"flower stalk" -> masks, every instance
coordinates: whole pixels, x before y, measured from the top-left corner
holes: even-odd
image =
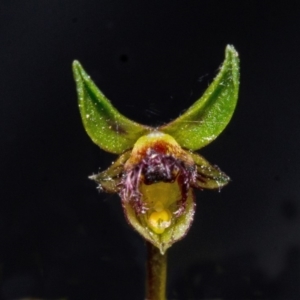
[[[157,247],[153,246],[151,243],[147,242],[147,266],[146,289],[146,300],[166,300],[166,290],[167,268],[167,253],[162,254]]]

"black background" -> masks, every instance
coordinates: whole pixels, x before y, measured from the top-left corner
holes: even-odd
[[[230,124],[217,140],[199,152],[211,162],[218,165],[232,178],[232,182],[220,192],[197,192],[197,211],[194,223],[188,235],[169,250],[168,299],[300,299],[300,218],[299,127],[300,11],[296,1],[197,1],[51,0],[0,1],[1,198],[0,203],[0,255],[1,299],[17,299],[28,295],[49,299],[143,299],[145,247],[141,238],[126,224],[118,196],[99,193],[87,176],[107,167],[116,158],[93,144],[83,129],[77,105],[77,98],[71,70],[71,62],[77,58],[104,93],[123,114],[140,123],[156,126],[175,118],[198,99],[216,74],[223,59],[226,44],[233,44],[239,53],[241,61],[241,86],[238,106]]]

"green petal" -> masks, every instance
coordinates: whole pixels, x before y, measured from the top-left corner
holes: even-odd
[[[141,125],[130,120],[122,115],[114,108],[110,102],[102,93],[93,82],[78,61],[73,61],[73,72],[77,87],[80,111],[84,126],[86,131],[92,140],[101,148],[109,152],[120,154],[126,150],[132,148],[137,139],[143,135],[150,132],[152,128]]]
[[[130,156],[131,154],[131,150],[128,150],[123,154],[106,170],[100,173],[95,175],[89,176],[90,179],[96,181],[99,185],[100,189],[105,191],[106,192],[111,193],[115,193],[119,191],[119,184],[121,181],[124,169],[124,165]]]
[[[239,82],[239,60],[238,55],[233,46],[227,45],[225,53],[225,60],[217,76],[205,92],[203,96],[198,100],[182,115],[170,123],[159,128],[159,130],[172,136],[173,136],[182,147],[192,150],[196,150],[205,146],[215,139],[225,128],[229,122],[235,109],[238,96]]]
[[[196,185],[193,185],[193,187],[203,189],[201,188],[210,189],[219,189],[229,183],[230,179],[230,178],[217,167],[212,165],[200,155],[194,153],[190,153],[196,165],[197,170],[197,174]]]

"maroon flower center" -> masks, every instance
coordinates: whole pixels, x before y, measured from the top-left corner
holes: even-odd
[[[121,183],[120,195],[123,201],[130,202],[134,208],[137,214],[144,214],[149,208],[143,198],[140,189],[140,184],[151,185],[159,182],[172,183],[177,182],[180,187],[181,193],[181,197],[177,202],[177,210],[173,212],[176,216],[181,215],[185,208],[187,197],[191,182],[195,181],[196,175],[196,171],[194,166],[188,166],[182,161],[171,155],[168,155],[157,152],[152,149],[148,149],[145,156],[140,163],[136,165],[131,169],[126,172],[123,176]]]

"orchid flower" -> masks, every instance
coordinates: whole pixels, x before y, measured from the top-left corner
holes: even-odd
[[[239,80],[239,62],[238,55],[233,46],[227,45],[225,53],[225,59],[217,75],[202,97],[194,103],[191,107],[175,120],[158,128],[138,124],[119,113],[97,87],[78,61],[74,61],[73,66],[74,77],[77,85],[80,112],[85,130],[95,144],[104,150],[119,155],[115,162],[106,170],[89,178],[97,182],[101,190],[110,193],[119,193],[125,216],[129,224],[148,241],[158,248],[162,254],[174,243],[184,237],[191,225],[195,211],[194,189],[215,189],[219,190],[229,182],[230,178],[215,165],[211,164],[200,155],[195,152],[213,141],[225,128],[229,122],[235,109],[238,96]]]

